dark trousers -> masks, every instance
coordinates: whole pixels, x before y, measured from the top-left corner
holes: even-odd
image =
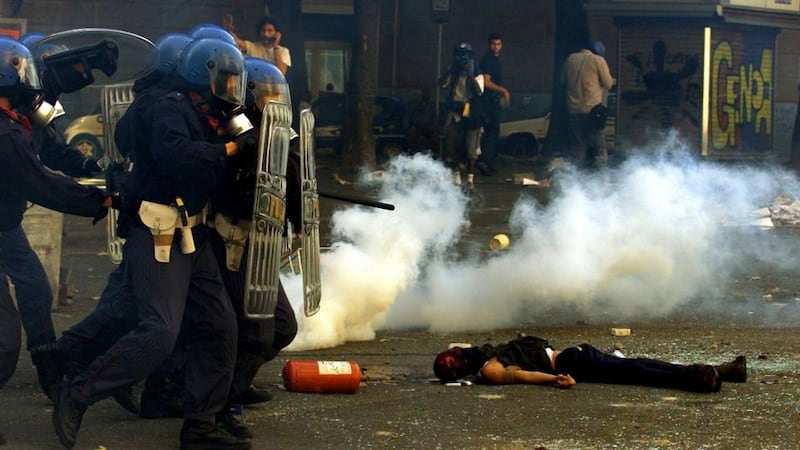
[[[9,285],[5,274],[0,271],[0,389],[2,389],[15,371],[19,355],[21,343],[21,328],[19,315],[10,294]]]
[[[675,364],[653,359],[643,358],[621,358],[605,353],[586,343],[565,349],[555,358],[556,372],[560,374],[569,374],[578,382],[636,385],[658,387],[700,392],[709,392],[708,387],[703,384],[701,375],[697,366]]]
[[[124,254],[122,261],[111,273],[108,278],[107,283],[94,310],[82,320],[64,332],[58,343],[75,361],[79,367],[85,367],[97,357],[103,354],[121,338],[136,327],[138,323],[138,310],[133,293],[132,288],[125,283],[128,260]]]
[[[238,271],[227,270],[225,247],[224,241],[215,230],[209,229],[210,240],[218,261],[223,279],[236,314],[238,330],[236,363],[230,397],[235,397],[249,388],[261,365],[275,358],[279,352],[293,341],[297,333],[297,322],[291,305],[282,284],[279,284],[278,299],[274,316],[269,319],[258,320],[248,319],[244,312],[244,297],[247,255],[247,249],[243,252],[242,261]]]
[[[487,110],[485,115],[486,121],[483,126],[483,132],[481,140],[481,151],[482,149],[481,159],[489,164],[493,164],[496,160],[498,155],[497,143],[499,139],[499,131],[501,116],[500,98],[489,98],[486,102],[486,106]]]
[[[601,168],[607,166],[608,155],[605,143],[604,129],[596,129],[587,125],[589,114],[569,114],[569,129],[568,142],[571,158],[578,167],[585,167],[592,157],[596,167]]]
[[[6,273],[14,285],[20,317],[27,337],[27,348],[29,349],[37,345],[50,343],[55,341],[55,333],[51,317],[51,311],[53,296],[46,273],[38,257],[31,247],[21,224],[8,231],[0,232],[0,270]]]
[[[109,396],[115,389],[132,384],[144,378],[159,366],[171,353],[176,343],[183,322],[186,326],[188,347],[186,356],[184,402],[185,417],[191,419],[213,421],[213,415],[224,407],[230,389],[236,346],[236,318],[222,281],[216,259],[209,245],[205,227],[193,228],[196,250],[193,254],[185,255],[180,251],[180,233],[176,233],[168,263],[157,262],[154,257],[152,237],[148,229],[135,225],[130,231],[124,250],[128,259],[128,275],[137,303],[140,319],[136,328],[126,335],[82,372],[73,379],[70,388],[70,397],[91,404]]]

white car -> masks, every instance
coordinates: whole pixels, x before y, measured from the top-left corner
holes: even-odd
[[[104,157],[104,150],[101,143],[103,139],[104,132],[103,125],[103,118],[102,114],[93,114],[79,117],[74,120],[68,125],[64,131],[64,135],[67,143],[77,149],[87,157],[98,159]]]
[[[499,138],[498,145],[499,153],[516,157],[531,157],[537,154],[543,143],[546,138],[550,123],[551,112],[547,112],[544,116],[500,123],[499,130]]]

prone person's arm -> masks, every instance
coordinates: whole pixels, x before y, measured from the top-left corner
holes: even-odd
[[[493,357],[480,371],[483,378],[488,382],[492,384],[548,384],[562,388],[568,388],[575,385],[575,380],[569,375],[557,375],[536,371],[531,371],[523,370],[516,366],[505,367],[502,363]]]

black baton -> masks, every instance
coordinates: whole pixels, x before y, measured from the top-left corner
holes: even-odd
[[[388,210],[394,210],[395,206],[392,204],[386,203],[364,198],[345,195],[318,190],[318,196],[341,201]]]

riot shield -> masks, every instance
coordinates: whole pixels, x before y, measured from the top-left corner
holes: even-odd
[[[119,171],[128,170],[129,161],[121,155],[116,145],[114,133],[117,124],[133,101],[133,83],[125,83],[105,86],[101,89],[101,109],[104,121],[103,147],[110,162],[107,176],[112,177]],[[119,264],[122,259],[122,251],[125,240],[117,235],[118,211],[110,207],[107,217],[107,240],[109,257],[114,264]],[[107,179],[107,186],[110,191],[116,190],[114,179]]]
[[[264,319],[273,317],[277,302],[279,286],[279,274],[284,246],[286,173],[292,113],[289,105],[272,101],[264,107],[258,145],[257,170],[252,225],[249,237],[244,296],[244,310],[246,317],[253,319]]]
[[[307,317],[314,315],[320,309],[321,291],[319,227],[320,223],[319,202],[316,177],[314,151],[314,116],[310,109],[306,109],[300,112],[300,135],[302,203],[302,221],[303,219],[301,262],[303,279],[304,301],[304,312]]]
[[[48,69],[58,72],[76,64],[85,64],[90,71],[82,75],[93,79],[93,72],[101,76],[96,80],[98,84],[116,84],[133,81],[146,75],[156,68],[158,60],[158,53],[154,44],[142,36],[122,30],[99,28],[82,28],[52,33],[34,44],[30,50],[49,45],[56,45],[68,51],[45,58],[45,65],[52,65]],[[92,52],[84,54],[100,43],[104,44],[100,48],[111,47],[116,55],[112,58],[103,57],[104,52]],[[63,92],[72,92],[68,89]]]

